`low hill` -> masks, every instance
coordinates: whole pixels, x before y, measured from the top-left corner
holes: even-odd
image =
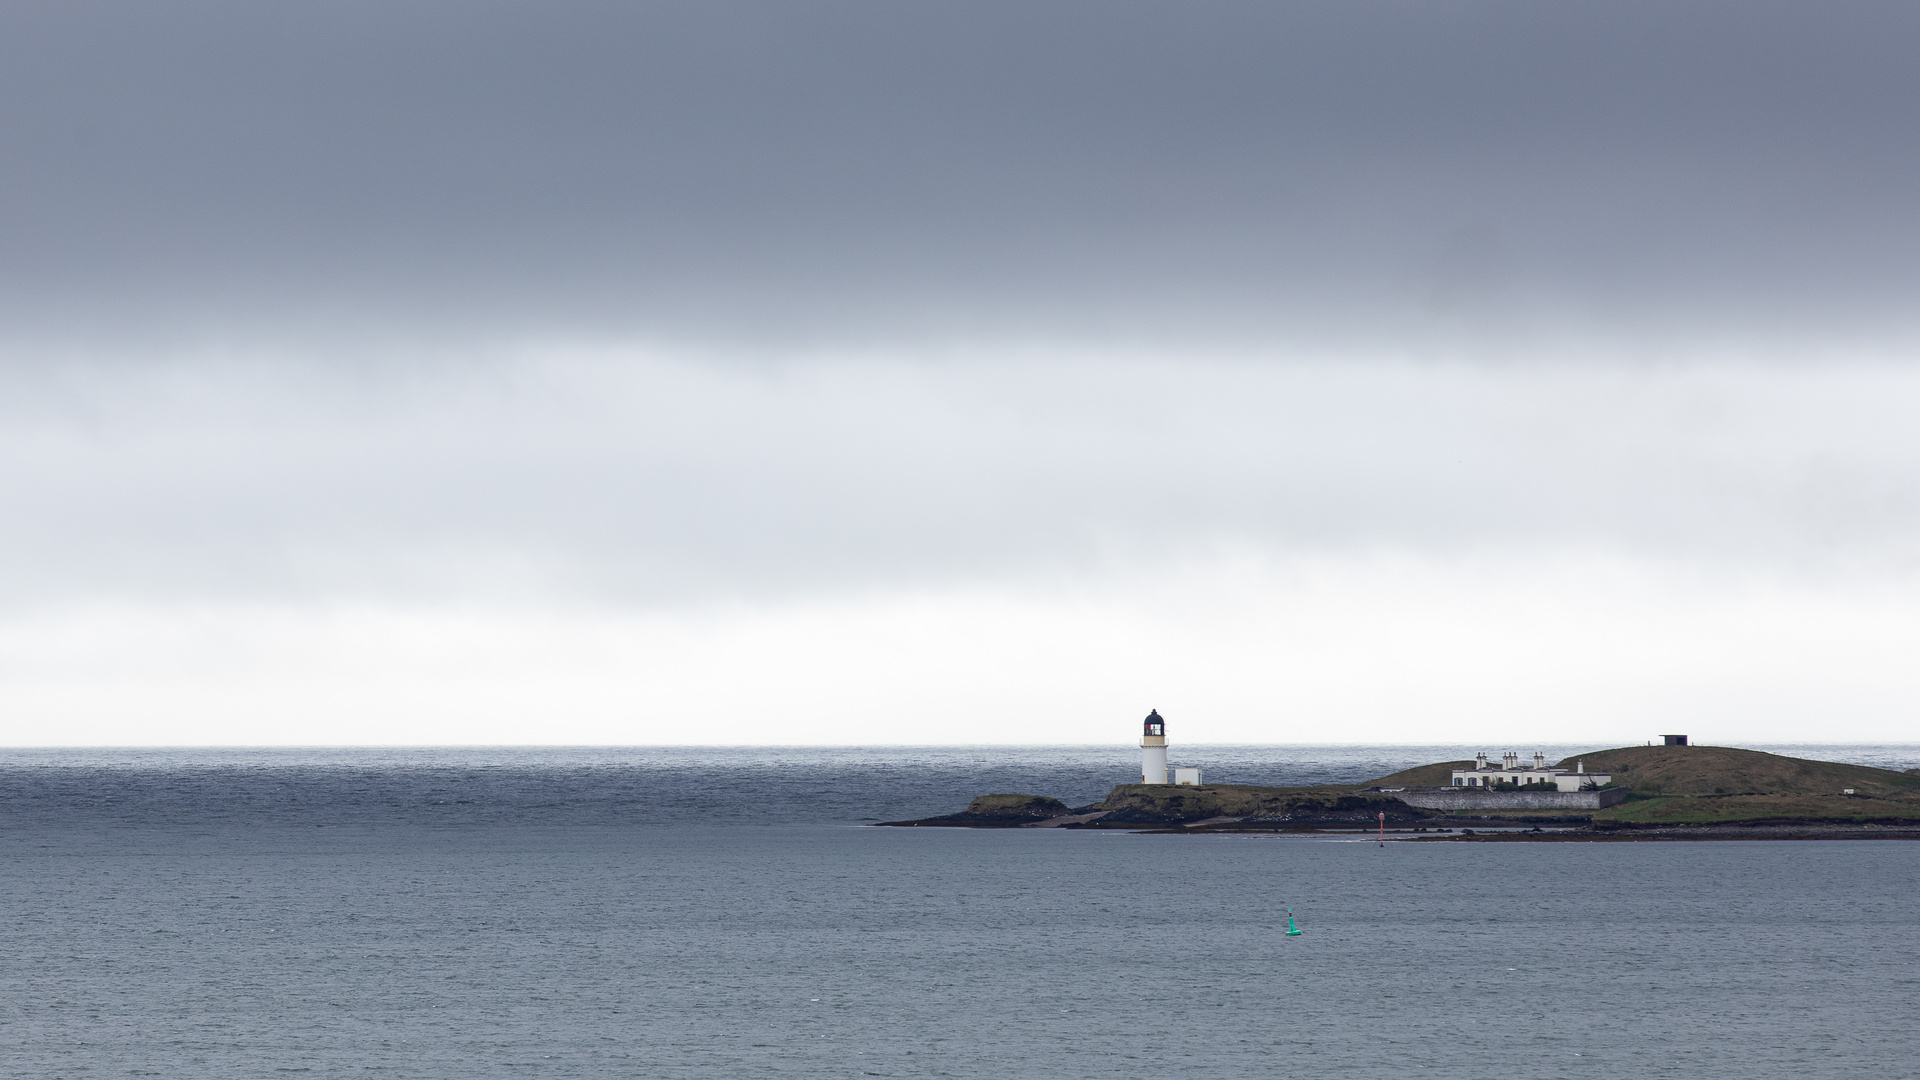
[[[1849,764],[1802,759],[1737,748],[1706,746],[1640,746],[1598,751],[1569,757],[1557,765],[1572,769],[1583,760],[1587,771],[1612,773],[1616,784],[1629,787],[1637,794],[1836,796],[1849,787],[1862,795],[1897,798],[1920,796],[1920,775]]]
[[[1612,774],[1614,784],[1630,789],[1629,801],[1589,815],[1594,822],[1623,825],[1694,824],[1783,821],[1810,822],[1920,822],[1920,775],[1851,764],[1797,758],[1729,747],[1664,745],[1614,748],[1575,755],[1557,763],[1559,767]],[[1428,764],[1383,777],[1364,786],[1399,787],[1447,786],[1454,768],[1472,768],[1472,761]],[[1536,814],[1540,811],[1480,811],[1479,815]]]
[[[1760,794],[1798,796],[1836,796],[1849,787],[1859,794],[1883,797],[1920,796],[1920,775],[1858,765],[1802,759],[1737,748],[1705,746],[1639,746],[1594,751],[1568,757],[1555,765],[1571,770],[1583,764],[1588,771],[1612,773],[1616,784],[1642,794],[1693,795]],[[1450,785],[1452,770],[1473,768],[1473,761],[1463,760],[1422,765],[1368,782],[1363,787],[1426,787]]]

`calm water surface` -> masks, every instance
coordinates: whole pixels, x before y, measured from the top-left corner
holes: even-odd
[[[1373,844],[1315,839],[860,828],[859,821],[950,811],[986,789],[1096,799],[1133,761],[1125,749],[784,751],[7,752],[0,767],[0,1075],[26,1077],[339,1075],[424,1077],[947,1077],[1808,1076],[1920,1076],[1911,1032],[1920,1006],[1920,842],[1479,845]],[[1194,748],[1215,777],[1273,783],[1362,778],[1462,751],[1448,748]],[[1812,755],[1898,765],[1920,749],[1829,748]],[[1290,904],[1307,933],[1280,936]]]

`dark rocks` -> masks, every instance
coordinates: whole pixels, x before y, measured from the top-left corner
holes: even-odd
[[[1050,797],[1016,794],[999,794],[976,797],[964,813],[969,816],[1008,819],[1022,823],[1067,815],[1073,811],[1062,802]]]
[[[1051,797],[1019,794],[998,794],[975,797],[965,812],[927,819],[879,823],[889,826],[973,827],[1020,827],[1070,815],[1075,812],[1059,800]]]
[[[1172,827],[1193,831],[1281,831],[1330,827],[1346,829],[1375,827],[1384,813],[1388,825],[1430,824],[1432,817],[1389,795],[1325,788],[1273,788],[1242,785],[1175,786],[1130,784],[1116,787],[1102,803],[1074,809],[1053,798],[1014,793],[976,797],[965,812],[920,820],[880,823],[891,826],[1004,828],[1021,827],[1157,830]]]

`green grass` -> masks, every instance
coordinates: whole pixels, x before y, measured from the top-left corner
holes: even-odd
[[[1597,751],[1570,757],[1557,764],[1570,769],[1583,760],[1588,771],[1612,773],[1616,782],[1642,793],[1672,795],[1760,795],[1838,797],[1848,787],[1863,795],[1893,798],[1920,796],[1920,775],[1850,764],[1796,758],[1737,748],[1701,746],[1678,747],[1646,746]]]

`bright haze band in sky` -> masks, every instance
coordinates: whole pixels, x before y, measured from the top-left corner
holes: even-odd
[[[1684,730],[1701,742],[1911,740],[1920,703],[1920,86],[1912,5],[1715,3],[703,3],[19,3],[0,11],[0,734],[5,744],[1113,742],[1157,706],[1178,742],[1623,742]]]

